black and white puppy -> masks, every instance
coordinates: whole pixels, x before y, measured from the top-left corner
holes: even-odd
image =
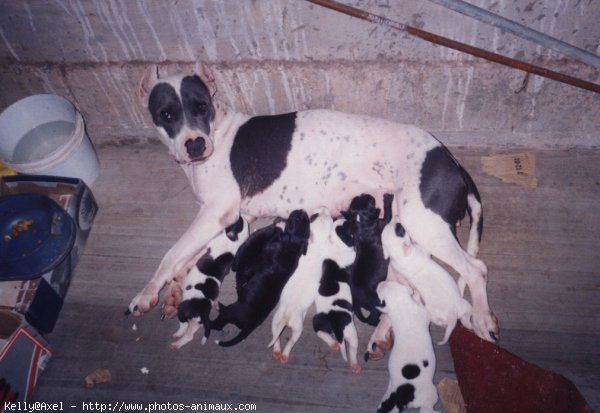
[[[226,228],[224,232],[213,239],[207,246],[207,251],[185,277],[182,295],[182,300],[177,309],[177,316],[181,325],[173,337],[179,339],[169,345],[172,349],[178,349],[192,340],[200,325],[204,324],[204,335],[202,339],[202,345],[208,339],[211,329],[209,316],[212,308],[216,307],[221,284],[224,278],[230,271],[234,256],[241,244],[249,237],[249,226],[246,220],[240,217],[236,223]]]
[[[232,268],[236,273],[236,286],[238,294],[238,301],[230,305],[220,304],[219,314],[217,318],[211,322],[211,327],[216,330],[222,330],[224,326],[230,323],[235,325],[241,330],[236,337],[228,341],[216,341],[219,345],[227,347],[237,344],[249,336],[268,316],[278,303],[282,291],[289,278],[297,268],[300,257],[307,252],[307,248],[310,231],[310,223],[308,215],[302,210],[293,210],[287,220],[283,231],[279,226],[274,226],[262,232],[256,237],[252,234],[240,248],[234,259]]]
[[[384,306],[380,309],[389,316],[396,339],[389,356],[388,364],[390,379],[388,386],[377,412],[382,413],[392,412],[396,409],[401,412],[406,408],[419,408],[420,413],[435,413],[433,409],[438,400],[438,395],[433,380],[436,365],[436,361],[429,329],[429,316],[422,303],[416,301],[408,287],[395,281],[385,281],[378,286],[377,291]]]
[[[335,250],[339,251],[331,258],[326,259],[322,265],[322,272],[317,295],[315,299],[315,305],[316,313],[312,320],[314,332],[335,352],[341,350],[341,354],[345,362],[349,360],[352,372],[356,374],[362,372],[357,360],[358,334],[353,319],[352,293],[349,284],[349,273],[347,269],[354,261],[356,256],[354,249],[344,244],[335,233],[331,241],[338,245]],[[344,219],[334,221],[334,228],[343,225]]]
[[[333,220],[327,208],[321,208],[311,217],[309,242],[306,255],[300,257],[298,265],[295,271],[289,279],[282,291],[279,302],[273,316],[271,325],[273,338],[269,345],[272,349],[273,358],[283,364],[288,362],[291,350],[300,337],[303,330],[303,324],[306,313],[315,300],[319,283],[320,269],[325,258],[332,254],[331,236],[333,229]],[[280,337],[286,327],[291,330],[291,334],[282,352]]]
[[[381,233],[386,224],[391,221],[393,194],[384,194],[384,218],[380,219],[380,209],[376,207],[375,198],[369,194],[363,194],[352,199],[348,209],[341,213],[347,221],[341,226],[337,228],[338,235],[348,246],[354,246],[356,253],[356,259],[350,271],[350,287],[351,285],[354,311],[359,320],[374,326],[379,322],[380,312],[375,308],[380,304],[376,291],[378,284],[386,279],[388,271],[389,261],[384,256],[381,240]],[[361,309],[365,309],[370,312],[369,316],[365,317]]]

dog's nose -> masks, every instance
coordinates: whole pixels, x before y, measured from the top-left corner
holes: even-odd
[[[194,139],[190,139],[185,142],[185,146],[189,156],[193,160],[199,158],[201,158],[205,150],[206,146],[205,138],[198,137]]]

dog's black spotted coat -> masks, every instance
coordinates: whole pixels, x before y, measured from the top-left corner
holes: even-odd
[[[287,164],[287,157],[292,145],[292,136],[296,128],[296,112],[270,116],[258,116],[250,119],[240,127],[235,136],[230,155],[231,170],[240,188],[243,198],[251,197],[262,192],[272,184],[281,174]]]
[[[332,307],[343,309],[341,310],[332,310],[326,313],[319,313],[313,316],[313,330],[316,332],[322,331],[328,334],[333,334],[338,342],[342,344],[344,336],[343,333],[345,327],[352,322],[353,305],[348,300],[342,299],[337,299],[332,302]],[[335,261],[330,259],[325,259],[322,266],[323,270],[318,291],[319,295],[326,297],[330,297],[339,293],[340,289],[339,282],[349,283],[349,273],[344,269],[339,267]]]
[[[466,211],[469,211],[467,196],[471,194],[481,203],[480,195],[472,179],[463,167],[459,164],[446,147],[438,146],[428,151],[421,167],[421,176],[420,189],[421,197],[425,207],[436,213],[449,225],[456,237],[456,225],[464,216]],[[481,218],[478,224],[479,239],[481,237],[483,219]]]
[[[415,398],[415,388],[413,384],[409,383],[405,383],[397,388],[395,392],[392,392],[388,398],[382,402],[378,410],[378,413],[384,413],[392,411],[397,406],[400,412]],[[416,364],[405,364],[402,369],[402,374],[405,379],[410,380],[416,379],[421,373],[421,368]],[[423,367],[426,368],[430,365],[428,360],[423,360]]]
[[[408,380],[410,380],[414,379],[419,376],[420,372],[420,368],[418,365],[414,364],[406,364],[402,369],[402,376]]]
[[[400,412],[404,410],[408,404],[414,400],[415,396],[415,387],[409,383],[405,383],[397,388],[396,390],[390,394],[389,398],[382,402],[376,413],[387,413],[392,411],[396,406]]]

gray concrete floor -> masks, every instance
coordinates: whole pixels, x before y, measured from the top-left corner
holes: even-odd
[[[84,402],[107,403],[117,410],[120,402],[156,403],[255,403],[259,412],[375,412],[388,382],[387,362],[368,362],[360,376],[352,375],[339,355],[331,353],[312,332],[307,318],[305,331],[292,353],[290,363],[283,367],[273,361],[267,345],[271,338],[269,321],[238,346],[224,350],[210,341],[201,347],[199,338],[176,352],[167,346],[178,325],[177,320],[160,320],[158,308],[138,319],[123,316],[130,299],[147,283],[163,255],[193,218],[198,208],[183,174],[159,143],[140,146],[104,146],[98,149],[102,165],[101,173],[93,189],[100,208],[87,248],[77,268],[57,326],[48,337],[55,352],[39,381],[31,401],[61,401],[80,410]],[[526,360],[566,376],[574,382],[595,411],[600,409],[600,260],[596,241],[600,238],[600,151],[537,151],[539,187],[529,190],[482,173],[479,158],[492,152],[486,149],[451,148],[477,182],[484,201],[484,233],[480,256],[490,268],[488,288],[490,305],[500,320],[501,346]],[[436,346],[438,363],[436,382],[443,377],[454,377],[454,369],[448,346]],[[99,368],[111,370],[112,382],[85,389],[84,376]],[[221,298],[226,302],[234,300],[232,276],[225,281]],[[366,345],[371,329],[360,325],[361,350]],[[442,330],[432,326],[433,339],[442,337]],[[157,411],[173,411],[164,404]]]

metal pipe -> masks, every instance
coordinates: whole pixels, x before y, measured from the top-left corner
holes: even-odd
[[[374,23],[396,29],[433,43],[489,60],[500,64],[544,77],[587,90],[600,93],[600,85],[557,72],[491,52],[446,38],[423,30],[376,15],[354,7],[342,4],[332,0],[306,0],[312,3],[355,17]]]
[[[473,5],[461,0],[429,0],[429,1],[493,26],[520,37],[538,44],[552,49],[572,58],[600,69],[600,57],[585,50],[579,48],[510,20]]]

